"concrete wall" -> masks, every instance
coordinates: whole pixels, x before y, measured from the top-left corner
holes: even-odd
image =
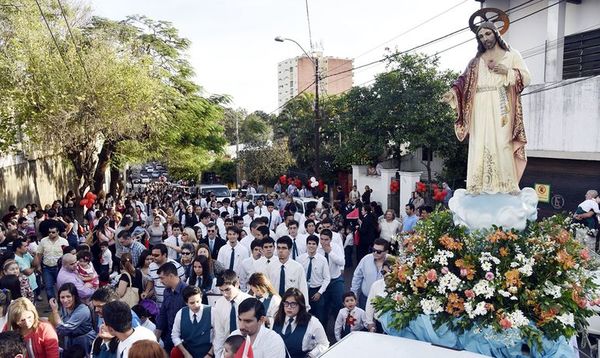
[[[76,189],[76,182],[74,172],[69,164],[59,156],[44,157],[29,161],[25,159],[22,155],[0,157],[0,212],[6,212],[9,205],[14,204],[20,207],[24,206],[28,203],[37,203],[43,205],[50,204],[58,198],[63,198],[69,189]]]

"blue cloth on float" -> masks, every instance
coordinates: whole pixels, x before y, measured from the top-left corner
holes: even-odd
[[[460,334],[450,330],[446,324],[436,329],[429,315],[420,315],[406,327],[400,330],[390,327],[391,319],[391,312],[386,312],[379,319],[385,332],[390,335],[423,341],[453,349],[463,350],[495,357],[540,358],[572,358],[576,356],[573,348],[564,336],[555,341],[543,338],[541,352],[531,346],[529,354],[523,354],[522,349],[523,344],[528,344],[521,337],[520,330],[514,328],[498,332],[489,327],[475,327]]]

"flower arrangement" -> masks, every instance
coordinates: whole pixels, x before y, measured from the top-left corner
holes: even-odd
[[[429,315],[436,328],[446,324],[451,330],[460,333],[475,327],[491,327],[498,332],[510,329],[518,329],[523,339],[532,347],[541,347],[543,337],[554,340],[562,336],[569,338],[587,326],[586,318],[594,314],[590,306],[600,304],[599,291],[590,273],[598,268],[599,264],[586,247],[574,239],[570,229],[570,219],[556,216],[537,222],[530,222],[523,232],[508,231],[495,227],[489,230],[469,233],[465,228],[454,226],[451,211],[439,211],[432,214],[429,219],[418,223],[415,234],[403,240],[401,253],[403,258],[386,278],[386,294],[374,301],[375,308],[382,313],[391,313],[390,327],[401,330],[420,315]]]

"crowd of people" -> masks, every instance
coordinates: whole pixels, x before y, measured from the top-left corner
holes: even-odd
[[[331,343],[356,330],[382,332],[369,299],[384,293],[383,277],[396,260],[387,253],[394,235],[412,232],[419,217],[426,217],[431,208],[422,206],[418,217],[413,203],[406,205],[406,217],[402,221],[392,209],[384,213],[378,204],[370,202],[370,189],[359,196],[354,187],[347,197],[338,195],[331,205],[326,199],[300,215],[293,200],[296,191],[279,190],[250,202],[242,195],[217,201],[212,193],[204,197],[167,183],[153,183],[141,191],[129,193],[121,199],[101,195],[84,213],[80,223],[77,219],[73,193],[43,209],[34,204],[21,208],[11,206],[0,223],[0,247],[2,270],[0,281],[0,331],[17,331],[29,357],[242,357],[251,352],[254,357],[317,357],[327,350]]]

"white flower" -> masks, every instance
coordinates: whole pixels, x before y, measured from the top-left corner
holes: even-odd
[[[461,280],[457,276],[450,272],[451,273],[444,274],[439,280],[439,285],[437,288],[438,293],[443,294],[448,290],[453,292],[457,290],[461,284]]]
[[[488,299],[494,296],[494,287],[486,280],[481,280],[475,284],[473,288],[474,293],[478,296],[482,296]]]
[[[473,307],[473,303],[474,303],[471,299],[464,303],[465,311],[469,317],[470,318],[472,319],[479,315],[483,315],[487,314],[486,302],[484,301],[477,303],[477,304],[474,309]]]
[[[516,262],[514,261],[510,263],[510,267],[513,268],[515,268],[519,266],[520,265]]]
[[[504,297],[510,297],[511,295],[510,293],[504,290],[498,290],[498,293]]]
[[[529,324],[529,320],[525,317],[522,311],[518,310],[514,311],[514,312],[507,314],[506,318],[511,322],[512,326],[513,327],[517,328],[523,326],[525,326]]]
[[[546,282],[546,283],[543,289],[544,294],[551,296],[555,299],[556,299],[560,298],[562,294],[561,289],[561,287],[550,282]]]
[[[428,315],[435,314],[439,313],[443,311],[442,305],[439,299],[434,297],[434,298],[427,300],[429,299],[421,299],[420,304],[424,314]]]
[[[492,264],[489,262],[483,262],[481,266],[482,270],[487,271],[491,271],[492,267]]]
[[[432,259],[432,261],[438,263],[443,266],[449,265],[448,264],[448,258],[452,258],[454,257],[454,253],[450,251],[446,250],[438,250],[436,254]]]
[[[572,313],[565,313],[563,314],[555,317],[556,319],[566,326],[570,326],[575,327],[574,316]]]
[[[527,277],[531,276],[533,273],[533,269],[531,265],[527,264],[525,264],[525,265],[518,269],[518,271]]]

